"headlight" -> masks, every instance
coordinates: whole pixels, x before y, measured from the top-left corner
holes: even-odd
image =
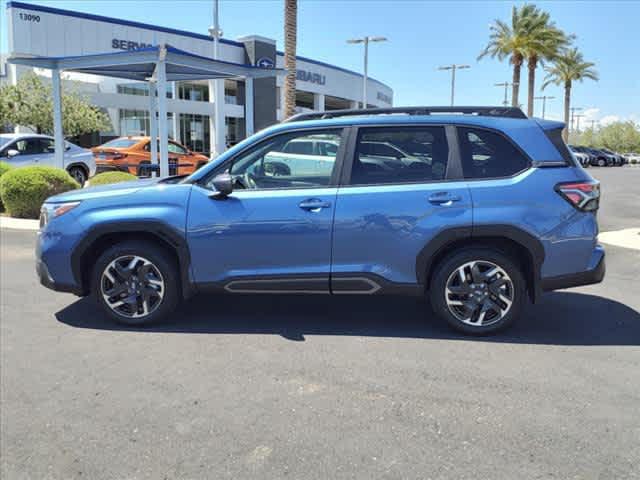
[[[52,219],[60,216],[68,212],[79,205],[81,202],[68,202],[64,203],[46,203],[42,205],[40,216],[40,229],[44,228],[49,222]]]

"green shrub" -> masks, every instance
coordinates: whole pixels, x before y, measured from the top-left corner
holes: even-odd
[[[113,171],[115,172],[107,172],[99,174],[91,178],[89,182],[89,186],[93,186],[110,184],[123,182],[137,180],[138,177],[129,173],[125,172]]]
[[[0,178],[5,173],[12,168],[8,163],[0,161]],[[4,206],[0,197],[0,212],[4,211]]]
[[[42,203],[50,196],[79,188],[79,184],[69,176],[66,171],[52,167],[37,166],[12,169],[0,178],[0,197],[10,215],[14,217],[25,218],[38,218]]]

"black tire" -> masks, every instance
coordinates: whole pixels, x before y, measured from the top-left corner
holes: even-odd
[[[167,316],[175,310],[181,297],[180,278],[177,262],[168,254],[166,250],[151,242],[131,240],[119,243],[110,247],[102,253],[95,264],[92,274],[91,291],[101,309],[114,321],[128,325],[145,325],[153,323]],[[117,259],[131,256],[138,256],[150,263],[160,275],[156,277],[163,282],[162,288],[146,284],[145,286],[155,288],[162,292],[162,296],[152,308],[147,315],[132,317],[124,314],[110,307],[103,295],[104,282],[110,283],[103,276],[106,268]],[[143,308],[139,300],[135,305],[138,312]],[[149,270],[148,264],[143,264],[138,270],[145,267]],[[140,273],[135,273],[136,278],[140,278]],[[133,303],[127,302],[133,310]],[[127,295],[123,291],[122,295]]]
[[[598,158],[597,163],[597,164],[599,167],[603,167],[607,166],[607,161],[603,158]]]
[[[69,168],[67,173],[83,187],[88,178],[87,171],[82,167],[77,165]]]
[[[450,326],[461,333],[472,335],[486,335],[503,330],[510,326],[518,317],[526,300],[526,284],[520,266],[508,256],[500,251],[483,247],[468,247],[454,252],[442,260],[435,269],[431,277],[429,293],[432,308],[437,315],[447,321]],[[485,325],[471,325],[456,317],[447,303],[447,283],[461,266],[475,261],[491,263],[503,270],[511,281],[512,289],[510,290],[512,303],[501,318]],[[472,295],[465,296],[473,301]],[[487,294],[491,294],[490,290]]]

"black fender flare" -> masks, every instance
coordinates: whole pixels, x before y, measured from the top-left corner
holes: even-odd
[[[487,224],[462,227],[455,227],[444,230],[435,236],[419,253],[416,259],[416,274],[418,283],[426,286],[431,271],[434,266],[434,259],[449,246],[458,241],[488,238],[502,238],[512,241],[524,248],[531,256],[532,271],[529,280],[531,284],[531,297],[534,302],[541,292],[541,268],[545,258],[545,250],[540,240],[530,233],[521,228],[512,225],[500,224]]]
[[[154,219],[131,220],[111,222],[92,227],[74,248],[71,255],[71,266],[74,279],[84,294],[88,294],[90,286],[82,271],[84,256],[100,239],[112,234],[141,234],[154,236],[175,251],[177,257],[180,273],[183,296],[187,298],[195,293],[195,288],[190,278],[190,253],[185,236],[169,225]]]

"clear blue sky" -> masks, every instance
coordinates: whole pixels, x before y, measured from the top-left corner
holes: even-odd
[[[326,0],[299,0],[298,54],[359,71],[363,70],[361,46],[344,44],[346,39],[364,35],[385,35],[390,42],[372,45],[370,52],[370,75],[390,85],[395,91],[395,105],[432,105],[449,104],[449,73],[436,70],[439,65],[455,62],[472,64],[472,69],[459,72],[456,91],[456,104],[500,104],[504,91],[492,84],[512,78],[509,64],[487,59],[479,62],[475,59],[488,39],[489,25],[495,18],[508,19],[513,2],[482,1]],[[576,42],[588,60],[596,62],[601,79],[598,83],[588,81],[574,87],[573,104],[587,109],[588,118],[610,120],[615,118],[640,120],[640,1],[540,1],[535,3],[550,12],[553,19],[563,30],[577,35]],[[208,0],[70,0],[50,1],[24,0],[27,2],[144,22],[205,34],[211,22],[212,2]],[[245,34],[257,34],[277,39],[279,49],[283,47],[283,0],[221,0],[221,25],[227,38],[234,39]],[[549,86],[544,94],[556,96],[547,105],[548,117],[560,118],[562,110],[562,89]],[[6,52],[6,0],[2,0],[1,50]],[[523,69],[522,83],[526,90],[526,74]]]

